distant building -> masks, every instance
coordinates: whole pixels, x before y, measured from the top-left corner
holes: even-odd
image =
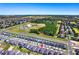
[[[27,24],[27,27],[32,27],[32,24]]]

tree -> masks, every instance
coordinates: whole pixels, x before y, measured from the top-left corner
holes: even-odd
[[[39,34],[39,33],[37,29],[30,29],[30,33],[34,33]]]
[[[56,20],[52,20],[52,18],[45,18],[43,19],[39,19],[31,21],[31,22],[36,23],[44,23],[46,26],[37,30],[30,30],[34,33],[35,31],[35,33],[39,33],[40,32],[50,36],[52,36],[56,33],[57,27],[56,28],[57,21]]]

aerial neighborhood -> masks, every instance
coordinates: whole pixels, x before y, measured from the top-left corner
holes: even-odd
[[[79,55],[79,16],[75,15],[0,15],[0,55]]]

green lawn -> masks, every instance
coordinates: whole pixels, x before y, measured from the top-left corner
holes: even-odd
[[[4,51],[8,50],[8,49],[10,46],[10,44],[0,41],[0,42],[2,45],[1,44],[0,48],[3,48]]]

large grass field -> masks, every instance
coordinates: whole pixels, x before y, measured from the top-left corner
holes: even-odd
[[[11,27],[7,28],[7,31],[11,32],[22,33],[26,33],[30,31],[30,29],[38,29],[45,26],[45,24],[41,24],[31,23],[25,23],[23,24],[18,25]],[[30,27],[26,27],[29,25],[32,25]]]
[[[23,23],[23,24],[21,24],[14,26],[5,29],[7,32],[15,33],[15,34],[23,34],[27,36],[30,36],[30,37],[36,37],[36,38],[46,39],[51,41],[60,42],[60,43],[67,43],[67,40],[66,39],[57,38],[56,36],[49,36],[42,33],[38,34],[28,32],[30,31],[30,29],[38,29],[41,28],[45,26],[45,24],[30,23],[31,22]],[[29,27],[24,29],[20,29],[20,27],[26,26],[26,25],[31,24],[34,26]],[[58,27],[61,27],[57,25]],[[58,30],[57,30],[57,33],[58,33]],[[58,29],[60,29],[58,28]]]

